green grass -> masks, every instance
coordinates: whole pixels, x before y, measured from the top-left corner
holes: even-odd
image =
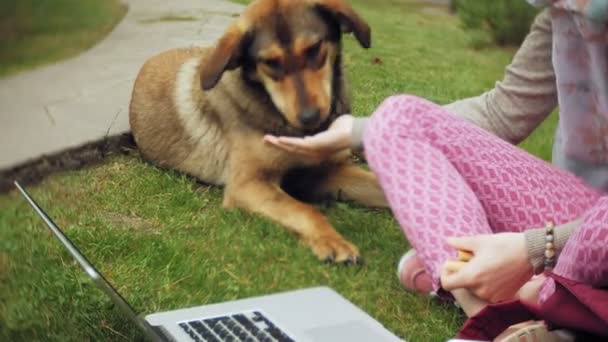
[[[6,76],[32,67],[54,62],[73,56],[89,48],[102,38],[107,35],[126,12],[126,7],[118,0],[0,0],[0,67],[0,76]]]
[[[398,334],[412,341],[439,341],[453,335],[463,321],[463,315],[453,307],[402,290],[395,277],[395,263],[408,246],[390,213],[385,210],[372,210],[349,204],[338,204],[321,208],[340,232],[359,247],[366,261],[363,267],[341,267],[322,264],[293,236],[265,219],[236,210],[221,210],[221,189],[198,186],[193,180],[176,173],[158,169],[144,162],[136,155],[112,158],[100,166],[52,177],[30,190],[55,220],[135,307],[145,312],[165,310],[317,285],[331,286]],[[397,93],[413,93],[441,103],[481,93],[502,77],[504,66],[510,61],[513,51],[494,48],[477,51],[471,48],[469,36],[460,28],[456,18],[434,11],[429,12],[402,0],[355,1],[354,5],[373,27],[373,49],[363,51],[352,38],[345,39],[346,62],[353,84],[356,114],[369,114],[386,96]],[[0,341],[42,340],[57,341],[109,340],[122,341],[142,338],[139,334],[92,284],[52,237],[22,198],[14,192],[0,197]],[[554,123],[550,122],[526,143],[527,149],[547,157]]]

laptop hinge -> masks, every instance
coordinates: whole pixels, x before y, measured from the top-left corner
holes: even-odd
[[[151,341],[158,342],[171,342],[176,341],[166,329],[162,326],[154,326],[149,323],[141,313],[137,317],[144,329],[146,333],[146,337]]]

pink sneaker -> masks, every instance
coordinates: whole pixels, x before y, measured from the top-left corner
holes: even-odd
[[[398,265],[397,274],[399,281],[404,288],[408,290],[425,294],[431,294],[433,291],[432,278],[426,271],[420,259],[418,258],[415,250],[411,249],[401,257]]]

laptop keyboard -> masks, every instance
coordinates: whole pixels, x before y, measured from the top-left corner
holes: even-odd
[[[233,341],[258,342],[294,342],[294,340],[281,330],[259,311],[248,312],[202,319],[179,323],[179,326],[191,337],[193,341],[203,341],[216,342],[224,341],[229,342]]]

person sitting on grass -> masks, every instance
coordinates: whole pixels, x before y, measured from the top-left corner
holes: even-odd
[[[393,96],[384,101],[369,120],[346,115],[338,118],[327,131],[311,137],[297,138],[266,136],[267,142],[295,153],[318,155],[362,145],[371,168],[377,176],[393,212],[413,249],[400,260],[398,271],[400,280],[406,288],[424,293],[434,292],[446,298],[453,296],[470,318],[460,336],[482,339],[493,338],[510,325],[526,319],[542,319],[552,326],[608,337],[608,172],[608,32],[607,28],[608,0],[552,1],[550,8],[539,15],[530,33],[508,70],[504,81],[482,96],[457,102],[444,108],[414,96]],[[560,120],[553,151],[555,167],[510,144],[525,138],[559,102]],[[546,338],[550,335],[544,323],[521,327],[525,332]],[[453,261],[457,250],[469,251],[474,256],[467,262]],[[502,309],[513,315],[496,324],[490,318]],[[505,340],[522,332],[507,330],[501,337]],[[445,269],[446,261],[458,267]],[[520,300],[516,306],[509,306],[511,300]],[[476,319],[486,314],[482,324]],[[564,335],[552,334],[554,339]]]

